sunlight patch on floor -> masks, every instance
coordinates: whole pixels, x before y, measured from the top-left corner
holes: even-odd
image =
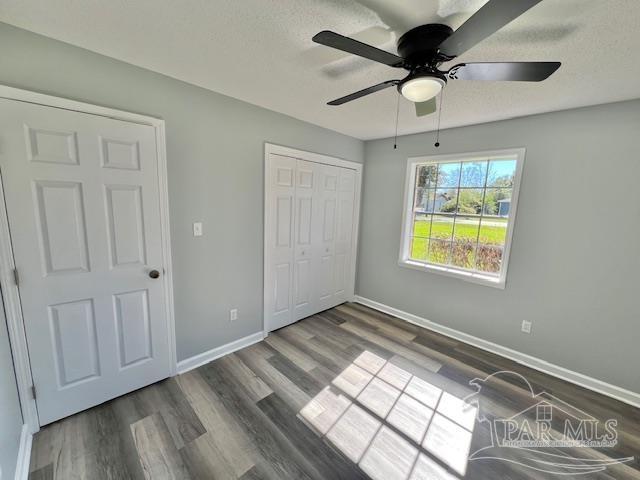
[[[327,434],[327,438],[347,456],[351,460],[356,463],[358,462],[370,444],[374,436],[380,428],[381,423],[363,409],[354,404],[352,404],[331,429]]]
[[[300,411],[300,416],[375,480],[454,480],[458,478],[453,472],[464,477],[476,416],[476,408],[468,405],[462,400],[372,353],[366,350]]]

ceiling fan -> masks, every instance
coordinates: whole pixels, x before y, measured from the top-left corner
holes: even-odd
[[[547,78],[560,67],[561,62],[500,62],[464,63],[458,64],[446,71],[438,70],[441,64],[452,60],[489,36],[543,0],[490,0],[455,31],[445,24],[428,24],[416,27],[401,36],[397,43],[397,55],[330,31],[322,31],[313,37],[314,42],[356,55],[393,67],[408,70],[409,74],[401,80],[389,80],[331,101],[327,105],[340,105],[395,85],[403,97],[415,103],[417,116],[429,115],[437,110],[435,98],[449,80],[522,81],[541,81]]]

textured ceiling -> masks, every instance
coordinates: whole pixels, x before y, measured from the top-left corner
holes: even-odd
[[[311,42],[312,35],[325,28],[367,41],[395,53],[395,38],[412,27],[429,22],[446,23],[456,28],[487,0],[225,0],[0,0],[0,20],[23,28],[362,139],[393,136],[397,92],[392,88],[340,107],[325,106],[326,101],[387,79],[400,78],[402,71],[357,58],[342,55]],[[640,97],[640,0],[546,0],[448,65],[463,61],[530,61],[551,60],[564,62],[560,70],[543,83],[451,82],[445,89],[442,128],[473,124],[526,115]],[[401,100],[399,134],[434,130],[438,115],[416,119],[411,103]]]

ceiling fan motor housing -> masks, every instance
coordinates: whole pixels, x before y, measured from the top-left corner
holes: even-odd
[[[438,54],[438,46],[453,33],[452,27],[442,24],[427,24],[411,29],[399,38],[397,47],[399,55],[404,59],[408,69],[412,70],[417,67],[426,66],[437,67],[437,63],[447,59]]]

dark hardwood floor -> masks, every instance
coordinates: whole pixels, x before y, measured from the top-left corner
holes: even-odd
[[[345,304],[272,333],[266,340],[177,377],[171,378],[45,427],[34,437],[30,479],[336,479],[424,480],[577,478],[582,479],[640,479],[640,410],[357,304]],[[541,448],[487,447],[510,426],[517,426],[516,433],[534,435],[527,427],[537,425],[541,411],[553,440],[561,437],[566,423],[577,419],[592,428],[596,421],[617,420],[617,443],[606,447],[548,446]],[[624,463],[612,463],[612,459],[625,459]],[[585,430],[584,440],[594,436]]]

